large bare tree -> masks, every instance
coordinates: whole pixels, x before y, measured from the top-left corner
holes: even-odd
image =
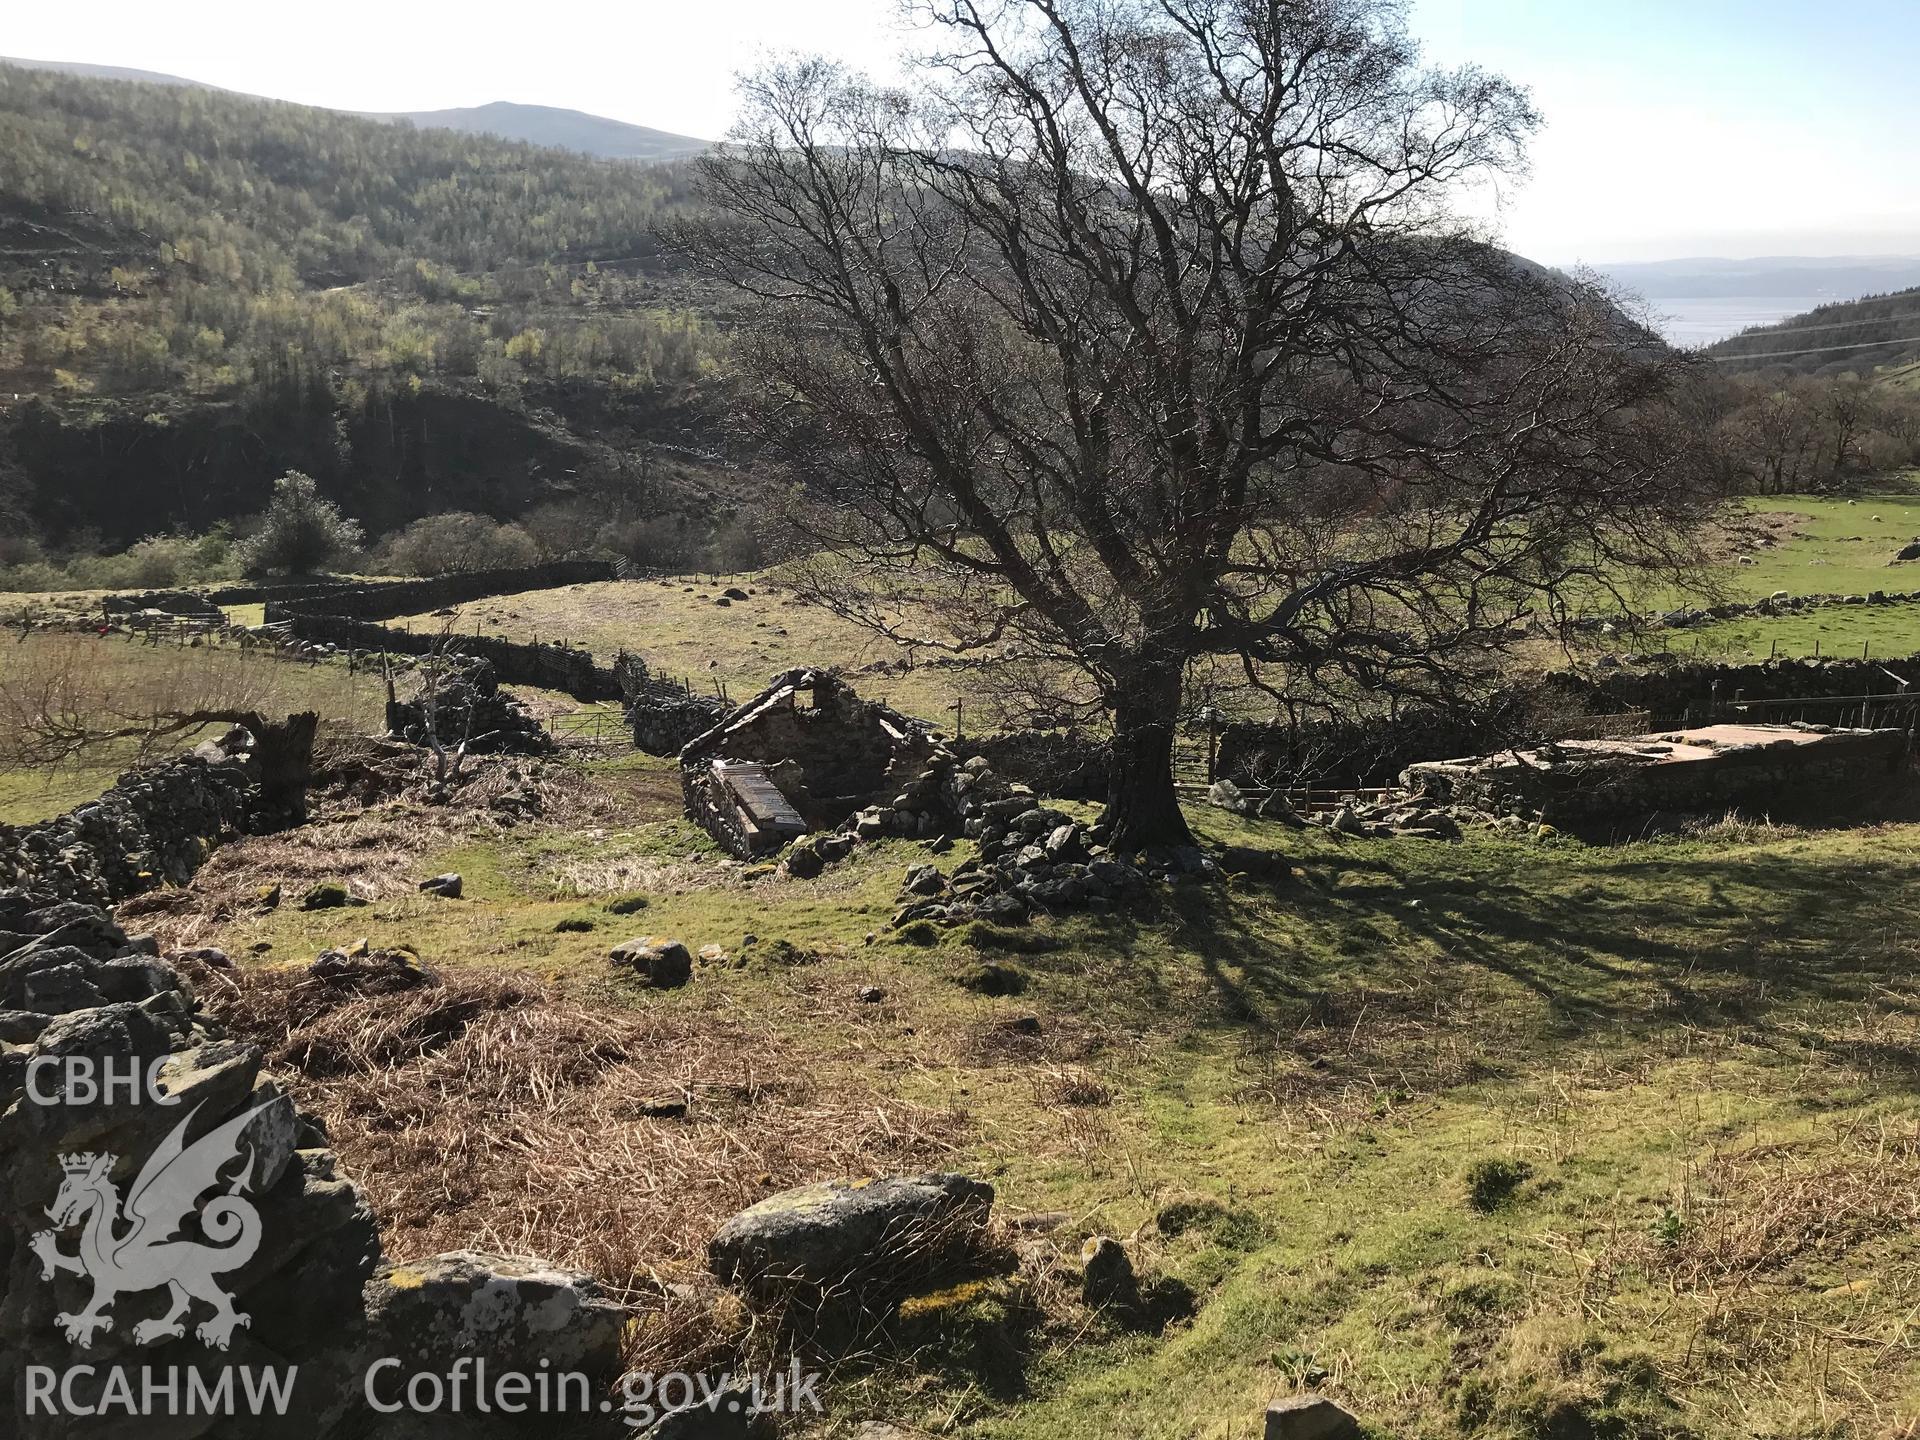
[[[1485,658],[1627,566],[1673,562],[1696,501],[1659,408],[1678,362],[1595,291],[1493,249],[1453,216],[1461,188],[1516,173],[1535,115],[1522,91],[1483,71],[1424,69],[1389,0],[927,0],[910,6],[928,40],[910,92],[886,89],[822,60],[777,64],[743,81],[744,115],[732,141],[703,165],[714,217],[683,238],[687,252],[758,302],[736,345],[757,464],[780,467],[805,499],[793,519],[820,555],[857,557],[815,592],[846,614],[903,639],[1074,666],[1112,718],[1116,764],[1106,819],[1122,849],[1186,839],[1170,764],[1185,670],[1223,656],[1255,686],[1450,695],[1485,669]]]

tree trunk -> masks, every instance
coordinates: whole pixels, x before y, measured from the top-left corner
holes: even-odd
[[[1182,667],[1178,662],[1146,664],[1130,672],[1114,706],[1114,731],[1107,807],[1101,819],[1111,832],[1108,843],[1115,852],[1129,854],[1143,848],[1192,844],[1192,837],[1178,803],[1173,770],[1173,744],[1181,694]]]
[[[309,711],[290,715],[282,722],[271,722],[257,714],[249,714],[240,722],[254,735],[254,755],[258,768],[260,803],[256,821],[263,830],[297,827],[307,817],[306,792],[311,779],[313,751],[319,715]]]

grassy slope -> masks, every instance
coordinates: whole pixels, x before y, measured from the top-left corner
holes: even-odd
[[[958,935],[929,950],[863,937],[881,929],[912,845],[886,844],[810,883],[783,882],[717,860],[703,835],[674,818],[663,765],[630,757],[599,772],[653,796],[629,827],[580,833],[535,827],[417,857],[418,874],[461,868],[470,898],[455,905],[403,894],[345,914],[242,914],[209,937],[236,954],[262,940],[289,961],[358,935],[416,945],[428,962],[526,967],[619,1005],[768,1020],[816,1057],[819,1075],[970,1112],[974,1140],[957,1162],[996,1180],[1004,1212],[1067,1211],[1066,1250],[1098,1230],[1130,1237],[1145,1269],[1186,1279],[1204,1301],[1194,1323],[1148,1338],[1094,1324],[931,1383],[888,1372],[839,1391],[834,1415],[877,1414],[999,1440],[1246,1436],[1263,1402],[1310,1376],[1395,1435],[1869,1435],[1920,1405],[1920,1376],[1907,1319],[1920,1296],[1914,1079],[1920,1072],[1920,1012],[1906,925],[1920,885],[1920,826],[1806,833],[1762,829],[1607,850],[1476,837],[1462,845],[1332,841],[1203,811],[1194,816],[1209,840],[1279,846],[1298,859],[1299,877],[1279,887],[1194,892],[1143,923],[1082,918],[1015,935],[1034,986],[1020,999],[980,999],[949,982],[983,951]],[[803,970],[703,967],[685,991],[654,995],[607,982],[604,949],[633,932],[739,948],[745,931],[823,949],[825,960]],[[1487,1215],[1465,1203],[1468,1167],[1490,1158],[1531,1167],[1512,1201]],[[1232,1213],[1173,1238],[1150,1223],[1167,1201],[1200,1194]],[[1026,1051],[983,1043],[994,1020],[1023,1011],[1041,1015],[1048,1038]],[[1067,1105],[1050,1086],[1066,1066],[1111,1087],[1110,1104]],[[978,1306],[935,1343],[951,1359],[980,1346]],[[641,915],[611,915],[607,900],[638,889],[652,902]],[[859,1006],[852,991],[876,983],[889,991],[884,1007]],[[561,918],[594,919],[593,934],[554,934]]]
[[[841,1387],[836,1414],[875,1413],[998,1440],[1244,1436],[1264,1399],[1311,1378],[1396,1435],[1872,1435],[1920,1410],[1920,1373],[1906,1319],[1918,1301],[1920,1007],[1908,921],[1920,892],[1920,825],[1809,833],[1754,829],[1605,850],[1477,836],[1460,845],[1335,841],[1201,811],[1194,818],[1210,842],[1274,846],[1297,860],[1296,880],[1191,893],[1141,922],[1084,917],[997,939],[991,931],[915,949],[884,932],[901,871],[924,852],[892,842],[802,884],[723,860],[678,811],[671,764],[628,753],[589,769],[621,802],[604,825],[478,826],[423,850],[385,852],[376,831],[304,857],[322,868],[390,854],[374,904],[345,912],[209,910],[194,939],[294,964],[355,937],[412,944],[434,966],[528,968],[601,1003],[682,1017],[753,1017],[810,1058],[820,1080],[968,1113],[963,1165],[995,1179],[1004,1212],[1066,1211],[1063,1253],[1097,1230],[1129,1236],[1145,1270],[1186,1280],[1203,1300],[1195,1320],[1157,1337],[1125,1335],[1082,1315],[1023,1342],[1002,1313],[958,1306],[934,1344],[950,1361],[938,1379],[889,1371]],[[742,954],[747,931],[821,951],[813,967],[703,967],[686,991],[656,996],[610,979],[603,957],[613,941],[651,931]],[[233,657],[268,670],[282,700],[353,714],[344,670]],[[950,982],[986,953],[1020,964],[1034,983],[1019,999],[981,999]],[[1483,1215],[1465,1202],[1469,1167],[1489,1159],[1530,1167],[1511,1202]],[[1200,1194],[1228,1213],[1177,1236],[1152,1223],[1168,1201]],[[137,674],[171,663],[166,649],[87,639],[103,660]],[[449,904],[413,894],[412,880],[450,867],[465,874],[468,899]],[[707,612],[714,649],[752,628],[756,603]],[[991,1026],[1022,1011],[1043,1017],[1041,1042],[1008,1046]],[[1106,1103],[1069,1103],[1059,1082],[1086,1071]],[[614,915],[607,902],[637,891],[650,901],[639,915]],[[853,998],[867,984],[889,992],[879,1007]],[[1848,528],[1810,542],[1845,547]]]
[[[607,662],[623,648],[640,654],[655,670],[710,692],[717,679],[737,701],[756,693],[777,672],[803,664],[831,663],[856,673],[869,664],[898,661],[903,650],[817,607],[800,603],[788,592],[767,589],[766,576],[744,575],[697,581],[684,577],[670,580],[584,584],[490,598],[456,607],[452,624],[457,631],[481,630],[518,639],[561,639],[588,649]],[[861,693],[938,723],[965,687],[962,671],[923,667],[903,675],[873,673],[857,680]],[[423,631],[449,623],[446,616],[423,614],[394,621]],[[729,586],[752,590],[752,598],[720,607],[712,602]]]
[[[1920,589],[1920,567],[1889,565],[1898,548],[1920,536],[1920,494],[1882,494],[1850,500],[1808,496],[1752,497],[1744,501],[1750,512],[1784,512],[1809,517],[1797,528],[1805,537],[1773,549],[1752,551],[1755,565],[1735,567],[1730,576],[1741,593],[1757,599],[1782,589],[1794,593],[1847,593],[1889,588]]]
[[[736,699],[752,694],[780,669],[804,663],[831,663],[856,674],[872,663],[898,661],[901,649],[767,584],[766,576],[735,576],[706,581],[610,582],[498,597],[455,608],[454,628],[511,636],[567,639],[608,660],[622,648],[637,652],[658,670],[708,690],[719,680]],[[1775,593],[1864,593],[1879,588],[1920,589],[1920,564],[1892,566],[1888,563],[1900,546],[1920,536],[1920,494],[1892,494],[1849,500],[1810,496],[1756,497],[1742,502],[1753,513],[1780,512],[1802,517],[1798,537],[1772,549],[1754,549],[1752,566],[1728,562],[1721,576],[1736,598],[1757,599]],[[1683,632],[1678,648],[1734,659],[1812,655],[1818,640],[1822,654],[1858,654],[1864,641],[1877,656],[1920,652],[1920,605],[1849,611],[1830,607],[1806,616],[1726,623]],[[950,723],[954,699],[967,691],[966,671],[922,665],[906,673],[860,674],[860,691],[937,723]],[[751,600],[717,608],[713,597],[735,583],[755,591]],[[421,630],[446,624],[446,617],[422,613],[400,621]]]
[[[1757,600],[1782,589],[1794,595],[1920,589],[1920,563],[1890,564],[1897,549],[1920,536],[1920,494],[1882,494],[1852,500],[1805,496],[1751,497],[1743,503],[1754,513],[1780,512],[1806,518],[1795,526],[1801,537],[1774,548],[1750,551],[1755,564],[1729,566],[1725,576],[1736,597]],[[1685,632],[1677,647],[1735,660],[1765,659],[1771,654],[1800,657],[1819,653],[1859,655],[1863,644],[1880,657],[1920,652],[1920,605],[1859,609],[1827,607],[1799,616],[1732,621]]]

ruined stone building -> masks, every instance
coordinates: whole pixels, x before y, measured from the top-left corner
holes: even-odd
[[[780,674],[769,687],[688,743],[681,753],[682,784],[688,813],[731,853],[744,858],[768,855],[807,832],[834,830],[864,811],[883,811],[888,832],[930,834],[938,826],[927,808],[937,797],[922,795],[922,776],[938,748],[926,728],[882,703],[861,699],[850,687],[825,670],[799,669]]]

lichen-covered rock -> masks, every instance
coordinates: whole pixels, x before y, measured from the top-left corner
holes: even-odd
[[[366,1285],[367,1316],[374,1331],[392,1343],[398,1356],[423,1364],[445,1364],[462,1357],[484,1358],[505,1368],[531,1371],[544,1359],[555,1369],[607,1376],[617,1367],[625,1310],[604,1295],[591,1276],[552,1266],[541,1260],[462,1251],[380,1268]]]
[[[353,903],[354,898],[344,885],[337,882],[317,882],[305,891],[300,902],[302,909],[310,911],[346,907]]]
[[[911,1288],[971,1255],[989,1217],[994,1196],[992,1186],[955,1173],[930,1173],[859,1181],[834,1180],[798,1187],[770,1197],[729,1219],[709,1243],[709,1268],[723,1281],[764,1296],[803,1289],[823,1293],[857,1293],[873,1286]]]

